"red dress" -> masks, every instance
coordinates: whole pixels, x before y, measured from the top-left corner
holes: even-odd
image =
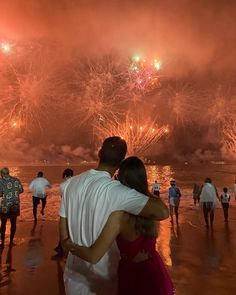
[[[121,259],[119,264],[118,273],[119,282],[118,283],[118,295],[171,295],[175,294],[173,284],[171,280],[163,262],[159,254],[155,249],[156,240],[152,238],[148,238],[144,236],[139,236],[136,240],[132,241],[128,241],[124,240],[119,236],[117,239],[117,244],[120,251]],[[140,262],[132,262],[133,258],[142,250],[144,250],[151,254],[151,258],[147,260]]]

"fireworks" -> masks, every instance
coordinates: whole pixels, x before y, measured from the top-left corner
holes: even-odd
[[[155,89],[160,86],[160,74],[159,72],[161,68],[161,63],[159,60],[155,59],[154,60],[142,59],[137,55],[136,55],[132,57],[129,67],[128,74],[128,86],[132,97],[134,101],[138,100],[140,97]]]
[[[235,121],[230,123],[233,123],[226,126],[226,124],[223,129],[224,138],[224,142],[225,146],[224,147],[227,152],[231,156],[236,159],[236,123]]]
[[[109,121],[103,122],[95,126],[99,139],[102,141],[105,137],[117,135],[126,140],[128,147],[128,154],[133,155],[144,156],[149,149],[160,140],[163,136],[169,132],[168,126],[159,126],[156,120],[149,119],[143,120],[139,120],[135,114],[131,115],[129,112],[122,121],[118,122],[113,120]]]
[[[164,108],[167,108],[169,113],[170,119],[173,125],[177,125],[181,124],[184,128],[187,125],[189,125],[199,119],[200,110],[199,107],[199,102],[200,96],[197,92],[195,88],[192,84],[183,82],[177,82],[176,82],[163,87],[161,93],[161,97],[164,101],[166,105]]]
[[[6,54],[10,53],[11,49],[11,47],[12,47],[10,43],[4,42],[2,42],[0,46],[1,49],[4,54]]]
[[[211,105],[209,107],[209,113],[207,113],[208,118],[210,119],[210,123],[214,125],[217,129],[220,134],[222,130],[226,129],[228,128],[226,127],[231,125],[231,121],[235,121],[236,119],[236,108],[235,97],[231,90],[232,89],[224,89],[223,87],[219,86],[218,86],[214,92],[210,101]]]
[[[79,123],[80,125],[86,122],[94,123],[100,120],[109,120],[112,118],[117,119],[123,112],[123,110],[127,97],[124,90],[125,76],[123,65],[112,56],[105,56],[100,59],[88,60],[83,64],[80,62],[75,70],[74,84],[76,90],[74,94],[75,98],[75,107],[76,121],[78,121],[78,115],[80,118]]]
[[[42,123],[49,113],[48,100],[51,98],[50,95],[52,91],[51,87],[50,78],[51,72],[49,68],[49,61],[42,58],[42,56],[34,56],[29,59],[25,55],[23,59],[17,55],[16,56],[7,58],[1,72],[0,89],[1,99],[0,103],[2,111],[2,123],[1,134],[8,133],[11,131],[17,130],[23,132],[30,132],[34,127],[42,129]]]

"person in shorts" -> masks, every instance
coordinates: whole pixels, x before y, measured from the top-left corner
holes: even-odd
[[[178,221],[179,213],[178,211],[179,207],[181,194],[180,189],[176,186],[176,182],[173,178],[170,182],[169,193],[169,201],[170,213],[171,221],[172,225],[174,221],[173,218],[175,212],[176,222],[178,226]]]
[[[10,219],[11,226],[10,233],[10,241],[9,245],[12,246],[14,245],[14,237],[16,232],[16,228],[17,218],[20,214],[20,201],[19,196],[24,190],[20,180],[14,177],[10,176],[8,167],[1,170],[0,189],[0,193],[1,203],[0,207],[1,229],[1,247],[4,247],[5,240],[5,236],[7,220]]]
[[[155,196],[159,197],[160,195],[160,186],[157,182],[157,181],[156,179],[152,186],[152,191]]]
[[[49,187],[49,189],[52,187],[48,180],[47,179],[43,177],[43,171],[42,173],[41,171],[37,173],[37,177],[30,183],[29,187],[33,192],[32,201],[33,199],[33,210],[34,222],[36,225],[37,221],[37,207],[40,203],[40,199],[42,203],[41,214],[44,215],[44,210],[46,206],[47,197],[47,193],[46,191]]]
[[[208,217],[210,214],[210,222],[211,228],[213,228],[214,216],[214,211],[217,205],[218,194],[216,188],[212,183],[212,182],[211,178],[207,177],[203,186],[201,194],[200,201],[202,205],[205,223],[207,230],[209,227],[209,222]]]
[[[228,222],[228,212],[230,199],[230,195],[228,193],[228,188],[226,187],[223,188],[223,193],[220,198],[223,210],[224,216],[224,221],[227,222]]]

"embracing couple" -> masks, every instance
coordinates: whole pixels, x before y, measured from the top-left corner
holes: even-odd
[[[118,136],[106,138],[99,152],[99,162],[96,169],[92,169],[72,178],[65,188],[60,210],[60,235],[62,243],[69,252],[65,268],[64,279],[66,294],[71,295],[124,295],[128,294],[143,295],[169,295],[174,294],[173,284],[158,253],[155,249],[156,235],[155,220],[163,220],[169,217],[168,209],[161,199],[153,198],[149,192],[146,171],[143,163],[138,157],[130,157],[124,160],[127,150],[126,142]],[[117,174],[113,177],[118,170]]]

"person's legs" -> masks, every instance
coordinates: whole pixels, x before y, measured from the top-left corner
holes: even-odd
[[[6,225],[8,216],[6,215],[8,214],[1,214],[1,242],[2,246],[4,246],[5,238]]]
[[[210,213],[210,222],[211,228],[213,228],[214,216],[214,210],[212,209]]]
[[[224,219],[225,222],[229,221],[228,220],[228,204],[223,204]]]
[[[10,245],[13,245],[13,242],[16,231],[16,225],[17,219],[17,215],[12,215],[10,218],[11,225],[10,236]]]
[[[175,205],[175,210],[176,222],[178,225],[178,208],[180,207],[176,206]]]
[[[33,210],[34,222],[37,223],[37,208],[39,199],[36,197],[32,196],[33,204]]]
[[[44,210],[46,206],[47,197],[43,197],[45,198],[41,198],[42,204],[41,214],[44,215]]]
[[[171,204],[169,207],[170,211],[171,223],[173,223],[173,214],[174,208]]]
[[[208,215],[208,209],[205,202],[204,204],[203,202],[203,212],[206,225],[207,228],[209,228]]]

